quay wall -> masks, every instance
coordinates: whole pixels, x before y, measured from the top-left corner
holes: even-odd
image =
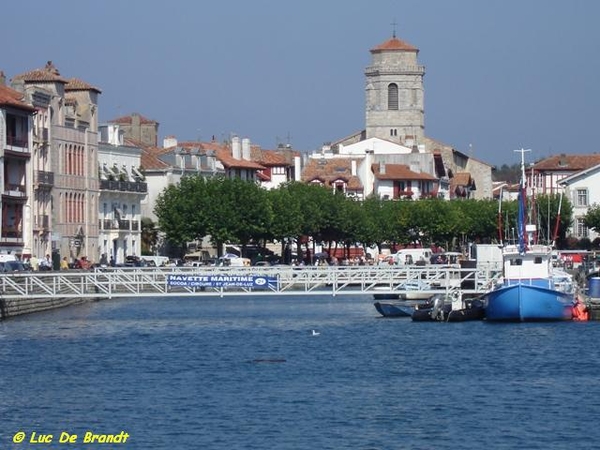
[[[32,298],[10,299],[5,299],[0,297],[0,320],[9,318],[21,315],[35,313],[64,307],[68,306],[81,304],[93,301],[93,299],[87,298],[54,298],[50,296],[42,298]]]

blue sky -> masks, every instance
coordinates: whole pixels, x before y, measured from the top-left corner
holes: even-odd
[[[600,26],[600,2],[589,0],[511,0],[495,1],[461,0],[278,1],[274,0],[166,1],[149,0],[103,1],[30,0],[3,4],[5,43],[0,65],[7,77],[40,67],[51,59],[65,77],[78,77],[100,88],[100,119],[104,122],[135,111],[160,123],[160,138],[173,134],[180,140],[221,140],[235,134],[267,149],[289,141],[296,150],[314,151],[322,145],[364,129],[364,71],[371,61],[370,49],[390,38],[395,21],[397,36],[420,49],[419,60],[425,67],[425,134],[492,165],[517,163],[520,157],[512,150],[531,147],[533,160],[560,153],[593,153],[599,151],[596,130],[600,105]]]

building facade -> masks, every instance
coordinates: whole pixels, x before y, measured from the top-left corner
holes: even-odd
[[[372,64],[365,69],[366,85],[366,138],[378,137],[410,147],[423,143],[424,131],[424,91],[423,80],[425,72],[424,66],[420,65],[417,58],[419,50],[415,47],[395,37],[395,33],[392,38],[371,50]]]
[[[141,166],[141,158],[142,150],[138,147],[130,145],[125,145],[122,132],[116,124],[101,126],[99,130],[100,140],[98,150],[98,174],[100,181],[98,217],[99,236],[96,260],[106,263],[112,260],[116,264],[125,264],[127,256],[141,256],[141,240],[142,230],[141,226],[142,210],[141,206],[148,192],[147,185]]]
[[[71,260],[89,255],[90,260],[97,253],[98,231],[97,216],[99,185],[97,173],[98,113],[97,108],[99,89],[75,78],[69,79],[63,78],[50,60],[44,67],[15,76],[12,80],[12,87],[25,95],[27,103],[36,106],[42,115],[33,122],[36,145],[32,167],[36,177],[34,202],[32,208],[35,229],[32,238],[32,246],[37,254],[52,253],[59,257],[68,256]]]
[[[1,200],[2,212],[0,216],[0,253],[8,253],[25,258],[29,257],[31,250],[31,130],[35,109],[23,101],[23,94],[4,85],[4,76],[0,72],[0,158]]]

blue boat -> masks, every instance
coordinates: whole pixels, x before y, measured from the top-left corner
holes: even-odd
[[[575,296],[572,282],[565,280],[565,272],[555,273],[552,262],[552,245],[544,245],[536,243],[537,231],[535,224],[529,223],[531,214],[528,215],[523,154],[522,149],[522,177],[518,200],[519,202],[517,226],[518,243],[510,245],[505,245],[502,250],[503,262],[503,278],[499,285],[485,295],[484,300],[486,321],[548,321],[571,320]]]
[[[501,285],[486,294],[485,299],[485,316],[487,321],[538,321],[571,320],[574,301],[574,292],[568,288],[569,284],[563,282],[564,274],[559,279],[553,276],[551,259],[552,247],[544,245],[532,245],[525,253],[521,253],[516,246],[508,246],[503,249],[504,279]]]

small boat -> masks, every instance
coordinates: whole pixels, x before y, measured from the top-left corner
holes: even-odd
[[[461,300],[458,295],[452,294],[448,300],[442,295],[436,295],[427,303],[417,307],[411,316],[413,321],[428,321],[457,322],[477,320],[483,320],[485,316],[484,302],[479,298]]]
[[[378,301],[374,303],[376,309],[382,316],[387,317],[410,317],[415,309],[415,305],[406,302],[398,301]]]
[[[398,289],[402,291],[401,298],[408,300],[426,300],[431,299],[432,293],[429,292],[432,288],[431,284],[425,281],[419,280],[410,280],[412,281],[407,281],[399,285]]]
[[[486,294],[484,299],[486,321],[550,321],[571,320],[573,316],[573,306],[575,302],[574,286],[569,274],[563,271],[558,272],[553,266],[552,245],[538,244],[537,239],[537,229],[528,212],[523,154],[526,150],[521,150],[522,179],[518,197],[518,215],[517,220],[518,240],[516,244],[505,245],[502,249],[503,269],[502,283]]]

